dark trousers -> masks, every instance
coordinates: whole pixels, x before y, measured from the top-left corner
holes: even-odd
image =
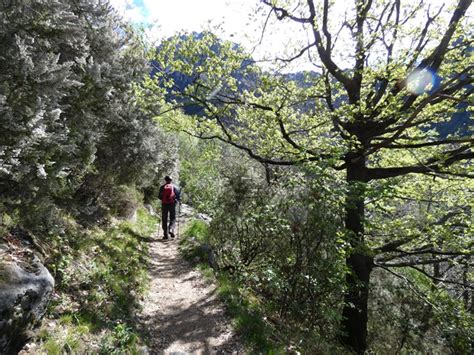
[[[174,234],[175,225],[176,219],[176,209],[175,204],[162,204],[162,227],[164,234],[164,236],[167,236],[169,232],[170,233]]]

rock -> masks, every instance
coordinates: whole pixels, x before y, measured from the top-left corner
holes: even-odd
[[[133,223],[137,222],[138,216],[137,209],[132,210],[134,211],[130,211],[130,214],[125,218],[129,221]]]
[[[148,355],[150,354],[150,350],[147,346],[143,345],[145,346],[141,346],[138,350],[138,354],[141,355]]]
[[[145,204],[144,206],[147,210],[150,215],[153,216],[157,216],[157,214],[152,205],[150,204]]]
[[[206,260],[208,264],[212,269],[216,270],[218,269],[218,265],[215,257],[214,252],[211,246],[207,244],[201,244],[200,247],[203,253],[207,255],[207,260]]]
[[[203,213],[199,213],[196,215],[196,219],[202,220],[203,221],[207,223],[210,223],[212,220],[213,219],[209,216]]]
[[[184,218],[188,218],[194,215],[194,209],[190,206],[184,203],[182,203],[177,206],[179,216]]]
[[[40,323],[41,319],[44,314],[52,293],[54,285],[54,278],[35,255],[26,263],[15,258],[8,258],[8,255],[0,255],[0,354],[16,353],[23,346],[25,341],[32,336],[34,328]]]

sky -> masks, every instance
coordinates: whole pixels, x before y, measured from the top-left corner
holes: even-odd
[[[277,57],[288,51],[290,41],[298,46],[307,44],[306,34],[302,34],[302,29],[300,25],[289,23],[286,27],[276,26],[270,31],[270,22],[265,32],[265,38],[261,41],[264,20],[269,12],[269,8],[261,4],[260,0],[108,0],[112,5],[121,14],[124,19],[136,24],[142,24],[148,27],[145,31],[150,43],[157,43],[179,32],[186,32],[210,30],[224,40],[230,40],[243,46],[252,56],[258,62],[265,67],[268,59]],[[294,63],[295,67],[293,71],[300,70],[303,66],[299,63]],[[277,22],[273,16],[270,21]]]
[[[256,26],[251,26],[249,14],[255,13],[255,7],[259,5],[259,0],[109,0],[111,4],[115,7],[124,18],[134,23],[140,23],[151,26],[148,30],[148,34],[152,40],[159,40],[170,36],[179,31],[200,31],[221,25],[221,30],[226,32],[224,35],[231,38],[236,37],[243,40],[244,34],[250,28]]]
[[[179,32],[186,32],[210,30],[223,39],[232,41],[243,45],[252,55],[255,60],[260,61],[263,66],[268,58],[283,57],[290,57],[295,53],[294,48],[304,48],[308,43],[308,33],[298,24],[288,22],[283,27],[272,15],[267,26],[262,43],[260,43],[264,21],[268,14],[269,8],[261,5],[260,0],[108,0],[127,21],[146,26],[145,32],[150,43],[157,43]],[[349,3],[354,4],[349,0],[334,0],[330,15],[334,21],[340,21],[344,19],[344,12]],[[431,6],[432,13],[444,3],[451,3],[455,0],[423,0]],[[290,64],[299,69],[315,69],[303,59]],[[342,48],[354,45],[348,41],[344,44],[344,36],[341,35]],[[338,31],[334,27],[333,31]],[[351,37],[347,33],[347,38]],[[288,71],[293,71],[290,67]],[[343,61],[340,65],[344,66]]]

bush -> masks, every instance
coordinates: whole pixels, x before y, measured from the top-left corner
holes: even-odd
[[[76,1],[72,2],[20,1],[0,3],[0,108],[0,216],[5,214],[17,219],[18,224],[37,234],[39,238],[46,240],[63,230],[63,218],[72,216],[90,224],[108,215],[110,207],[126,214],[129,209],[113,186],[120,185],[134,185],[141,188],[146,186],[169,165],[174,148],[170,141],[156,126],[151,117],[138,107],[138,98],[135,92],[136,86],[149,72],[141,39],[131,28],[119,19],[107,2]],[[111,201],[116,194],[118,201]]]
[[[222,208],[215,215],[211,223],[209,240],[216,254],[218,263],[221,269],[228,272],[232,279],[247,286],[264,302],[267,312],[287,327],[291,327],[293,335],[299,334],[302,346],[308,348],[314,345],[314,335],[320,333],[320,341],[329,341],[336,336],[340,313],[345,273],[344,265],[345,245],[339,237],[342,224],[338,211],[323,196],[324,192],[315,188],[304,188],[300,180],[305,178],[301,175],[292,179],[282,179],[281,183],[268,185],[257,179],[244,174],[235,174],[229,180],[220,198]]]

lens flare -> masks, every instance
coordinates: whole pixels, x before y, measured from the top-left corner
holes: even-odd
[[[406,86],[408,91],[413,94],[418,95],[428,92],[434,88],[435,82],[435,75],[428,69],[424,69],[422,70],[416,70],[409,75],[406,82]]]

